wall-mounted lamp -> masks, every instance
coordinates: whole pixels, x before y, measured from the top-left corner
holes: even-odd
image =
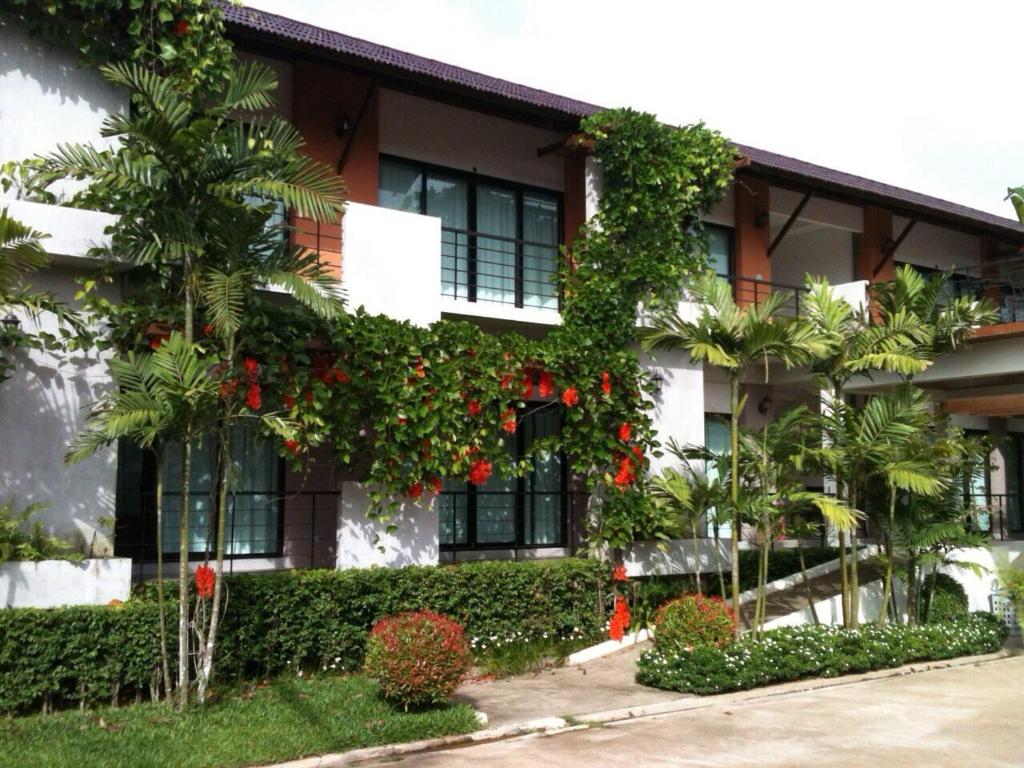
[[[2,322],[4,326],[4,330],[9,333],[13,333],[17,331],[20,325],[20,321],[18,317],[9,312],[0,322]]]
[[[758,404],[757,409],[759,413],[763,415],[768,413],[770,411],[773,402],[771,396],[767,395],[762,398]]]
[[[335,124],[335,128],[334,128],[336,136],[340,138],[348,134],[351,129],[351,122],[347,113],[339,117]]]
[[[769,212],[765,209],[761,209],[755,216],[754,224],[758,228],[762,228],[766,226],[769,222]]]
[[[651,381],[653,388],[654,394],[659,395],[662,393],[664,382],[664,376],[659,372],[655,372],[651,377]]]

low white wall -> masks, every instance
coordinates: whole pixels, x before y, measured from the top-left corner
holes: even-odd
[[[990,597],[996,577],[995,570],[997,557],[1008,557],[1012,562],[1015,558],[1024,557],[1024,541],[993,543],[990,549],[980,548],[965,550],[958,550],[952,553],[951,558],[960,562],[973,563],[981,567],[980,573],[976,574],[971,570],[953,566],[942,568],[941,571],[951,576],[963,586],[968,599],[969,611],[991,611]]]
[[[712,538],[698,539],[698,552],[694,551],[693,539],[675,539],[664,543],[661,549],[656,542],[634,542],[624,555],[623,561],[629,577],[693,573],[697,573],[698,553],[701,574],[710,574],[716,572],[715,546]],[[728,539],[719,539],[719,551],[723,570],[729,570],[731,562]]]
[[[342,222],[342,284],[348,306],[353,309],[362,306],[371,314],[385,314],[393,318],[424,326],[440,318],[441,294],[441,242],[440,219],[356,203],[348,203]]]
[[[880,579],[859,587],[859,605],[858,618],[861,624],[871,623],[877,621],[882,603],[883,584]],[[819,621],[825,625],[841,625],[843,621],[841,596],[837,594],[831,598],[816,602],[815,608]],[[771,629],[789,626],[799,626],[813,623],[813,618],[809,606],[765,623],[765,629]],[[906,618],[906,605],[905,590],[899,580],[895,580],[893,585],[898,609],[905,621]]]
[[[0,564],[0,592],[5,608],[44,608],[71,605],[104,605],[115,599],[123,601],[128,599],[131,585],[131,570],[132,562],[130,558],[102,558],[75,562],[52,560],[36,562],[20,561]]]
[[[103,230],[117,221],[115,216],[99,212],[18,200],[2,201],[2,207],[8,207],[9,216],[48,236],[41,243],[51,257],[82,257],[93,247],[107,247],[111,239]]]
[[[370,507],[370,499],[363,484],[355,482],[342,482],[338,527],[337,568],[378,566],[395,567],[419,564],[437,564],[439,560],[439,520],[436,498],[424,498],[420,503],[404,502],[396,513],[386,522],[368,519],[366,512]],[[390,523],[398,528],[393,534],[385,530]]]

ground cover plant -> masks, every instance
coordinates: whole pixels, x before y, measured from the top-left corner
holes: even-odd
[[[639,658],[636,679],[643,685],[701,695],[745,689],[808,677],[831,677],[899,666],[910,662],[935,660],[994,652],[1000,649],[1006,636],[1006,629],[992,614],[976,613],[958,620],[919,626],[893,625],[866,625],[856,630],[834,626],[802,626],[767,631],[760,640],[747,636],[729,646],[663,649],[659,647],[645,653]]]
[[[0,720],[0,766],[62,766],[72,759],[78,768],[225,768],[261,764],[363,747],[470,732],[479,727],[472,709],[463,704],[407,713],[392,707],[381,698],[377,685],[364,676],[292,676],[240,687],[210,699],[206,707],[191,708],[183,713],[163,705],[147,703],[138,706],[79,712],[75,711]]]

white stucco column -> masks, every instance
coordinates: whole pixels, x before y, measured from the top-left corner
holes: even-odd
[[[337,568],[378,566],[395,567],[437,564],[439,559],[439,520],[436,497],[424,497],[418,502],[404,501],[397,512],[387,521],[369,519],[366,514],[371,502],[365,487],[362,483],[347,481],[341,483],[341,499],[339,507],[337,533]],[[396,526],[395,533],[387,533],[388,524]]]

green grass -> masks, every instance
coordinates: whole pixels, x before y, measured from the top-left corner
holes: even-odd
[[[604,637],[589,637],[579,636],[574,638],[557,638],[533,640],[518,639],[492,646],[483,651],[477,653],[474,664],[485,674],[489,674],[499,678],[539,671],[550,666],[561,666],[569,655],[576,651],[602,641]]]
[[[381,701],[376,684],[362,676],[277,679],[269,684],[235,689],[206,706],[181,714],[168,707],[149,703],[126,707],[0,719],[0,766],[73,766],[77,768],[224,768],[274,762],[355,748],[470,732],[479,727],[471,708],[463,705],[406,714]]]

